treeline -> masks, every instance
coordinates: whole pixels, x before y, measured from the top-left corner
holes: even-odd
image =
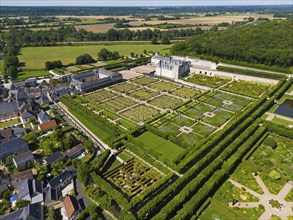
[[[165,38],[172,39],[182,38],[200,34],[204,33],[200,28],[194,29],[186,29],[176,30],[162,31],[158,29],[152,30],[151,29],[143,30],[132,31],[128,29],[124,29],[120,30],[111,29],[104,33],[95,33],[87,31],[83,29],[77,30],[73,27],[62,27],[55,29],[34,31],[27,29],[12,29],[7,33],[3,33],[3,38],[5,42],[12,42],[21,47],[28,46],[45,46],[56,45],[57,42],[64,42],[87,41],[149,41],[154,38],[161,39]]]
[[[293,66],[292,37],[290,30],[293,24],[293,21],[287,20],[274,20],[255,25],[248,25],[236,28],[229,28],[228,30],[220,31],[210,31],[202,35],[193,37],[185,41],[175,44],[171,50],[173,54],[203,55],[207,55],[228,60],[244,61],[249,63],[258,64],[264,64],[270,66],[289,67]]]
[[[240,74],[244,75],[248,75],[258,77],[268,78],[275,79],[281,79],[287,76],[284,75],[271,73],[265,72],[256,71],[244,69],[235,68],[231,67],[221,66],[217,66],[217,70],[226,72]]]
[[[89,15],[107,15],[111,16],[118,15],[124,15],[128,16],[131,15],[135,16],[139,15],[160,14],[164,14],[168,15],[171,14],[178,15],[178,13],[206,13],[219,12],[223,13],[228,12],[245,12],[243,13],[252,12],[260,13],[262,12],[267,14],[273,11],[276,13],[284,11],[288,11],[292,8],[283,6],[271,5],[260,5],[258,6],[249,5],[245,6],[207,6],[185,7],[153,7],[149,8],[143,7],[15,7],[1,6],[1,16],[44,16],[67,15],[71,15],[69,16],[78,15],[84,16]]]

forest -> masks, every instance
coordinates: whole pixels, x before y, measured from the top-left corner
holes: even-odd
[[[87,31],[83,29],[77,31],[74,27],[59,27],[61,28],[46,30],[34,31],[26,29],[13,29],[3,35],[2,37],[5,42],[13,42],[17,45],[22,47],[27,46],[46,46],[53,45],[57,42],[63,42],[86,41],[121,41],[125,40],[129,41],[134,40],[134,41],[145,40],[151,40],[154,38],[161,39],[165,37],[169,39],[176,39],[201,34],[204,32],[199,28],[193,29],[172,30],[166,31],[161,31],[157,29],[153,30],[149,29],[140,31],[141,30],[133,31],[128,29],[118,30],[111,29],[104,33],[95,33]]]
[[[218,57],[227,60],[243,61],[255,64],[264,64],[270,66],[289,67],[293,66],[292,37],[292,31],[293,20],[273,20],[252,25],[248,25],[241,27],[230,28],[223,31],[211,31],[204,34],[192,37],[183,42],[179,42],[172,47],[171,52],[174,54],[183,54],[192,56],[205,55],[213,57]]]

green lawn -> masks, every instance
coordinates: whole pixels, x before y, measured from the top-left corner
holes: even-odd
[[[211,203],[205,211],[199,218],[199,220],[217,220],[215,219],[224,220],[241,220],[246,219],[253,220],[257,220],[264,211],[263,207],[254,208],[250,208],[240,209],[228,207],[224,202],[216,201],[218,200],[213,199]]]
[[[16,124],[20,123],[20,120],[18,119],[14,119],[12,120],[7,121],[3,122],[0,122],[0,128],[3,128],[15,125]]]
[[[140,142],[141,142],[149,148],[165,157],[166,158],[172,160],[176,158],[177,158],[178,155],[185,151],[184,149],[174,144],[169,141],[162,138],[150,132],[145,132],[136,139]]]
[[[143,50],[152,51],[160,51],[163,53],[169,52],[170,45],[162,45],[140,44],[135,45],[131,44],[127,45],[128,44],[122,44],[108,43],[104,45],[97,45],[75,46],[64,46],[42,47],[26,47],[21,49],[21,54],[19,57],[20,62],[25,62],[25,68],[30,69],[39,69],[44,68],[44,64],[46,61],[61,60],[63,64],[74,63],[77,56],[87,53],[93,56],[94,60],[97,58],[97,54],[102,48],[106,48],[110,51],[118,51],[122,55],[129,56],[131,52],[137,53],[138,54],[143,53]]]
[[[4,62],[3,60],[0,60],[0,75],[2,75],[3,74]]]
[[[51,74],[48,71],[44,70],[27,70],[26,72],[26,70],[22,72],[19,72],[18,77],[19,80],[22,80],[27,78],[36,77],[45,76]]]

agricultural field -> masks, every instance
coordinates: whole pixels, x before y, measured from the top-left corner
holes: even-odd
[[[269,85],[259,84],[251,82],[241,81],[234,81],[224,86],[222,89],[228,91],[243,95],[250,96],[250,97],[259,98],[262,94],[268,90],[270,86]]]
[[[124,193],[130,198],[135,196],[150,186],[159,179],[161,178],[161,175],[155,170],[137,159],[131,158],[133,159],[128,160],[126,164],[121,165],[103,174],[104,178],[111,182],[115,185]]]
[[[226,79],[218,77],[214,77],[198,74],[194,74],[191,76],[183,79],[186,80],[188,82],[189,82],[205,86],[213,88],[218,88],[226,84],[231,81],[230,79]]]
[[[136,139],[144,145],[145,146],[141,146],[142,148],[145,147],[151,150],[151,151],[155,151],[156,153],[161,155],[165,158],[171,160],[172,160],[176,159],[179,154],[185,151],[184,149],[174,144],[169,141],[162,138],[150,132],[144,132],[144,133],[137,137]]]
[[[44,63],[47,61],[61,60],[63,64],[74,63],[76,58],[80,55],[87,53],[91,55],[95,59],[97,58],[97,54],[101,49],[106,47],[110,51],[119,51],[120,55],[129,56],[131,51],[137,54],[141,54],[144,50],[151,51],[159,51],[163,53],[168,53],[169,49],[172,45],[162,45],[140,44],[141,43],[133,44],[132,43],[126,44],[108,43],[106,44],[93,45],[71,46],[63,46],[41,47],[26,47],[22,48],[19,57],[20,62],[24,62],[26,69],[40,69],[44,68]]]

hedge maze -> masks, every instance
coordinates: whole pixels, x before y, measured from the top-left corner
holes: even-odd
[[[161,178],[161,175],[155,170],[149,167],[140,161],[133,158],[125,164],[121,165],[106,173],[104,173],[104,178],[105,178],[119,188],[124,193],[130,198],[138,194],[150,186],[159,179]]]

